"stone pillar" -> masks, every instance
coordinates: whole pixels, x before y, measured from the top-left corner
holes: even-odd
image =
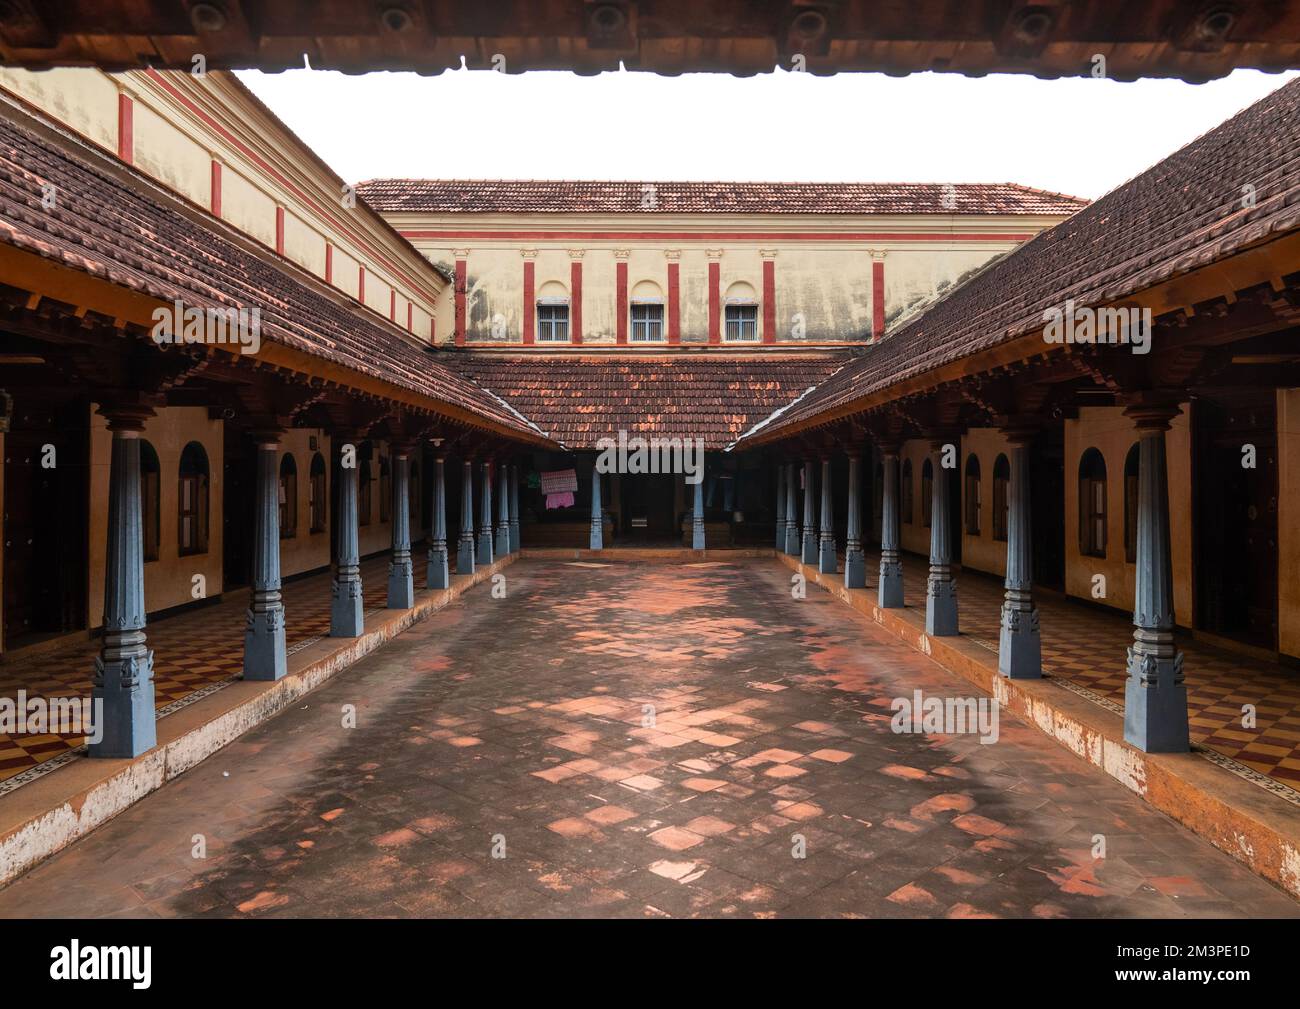
[[[279,431],[257,433],[255,506],[252,580],[244,641],[243,677],[247,680],[272,681],[282,678],[287,673],[285,614],[281,593],[279,506]]]
[[[818,543],[815,519],[816,511],[815,484],[813,463],[807,459],[804,464],[804,501],[802,551],[801,559],[804,564],[813,565],[818,564]]]
[[[706,549],[706,540],[704,520],[703,471],[701,466],[701,472],[697,475],[701,478],[694,486],[692,525],[692,549],[699,551]]]
[[[601,475],[593,462],[592,473],[591,514],[589,536],[589,549],[598,551],[603,549],[603,506],[601,492]]]
[[[831,459],[825,456],[821,462],[821,511],[818,562],[819,572],[824,574],[835,573],[837,569],[837,561],[833,521],[833,504],[831,486]]]
[[[519,511],[519,504],[518,467],[515,463],[509,466],[509,545],[511,553],[517,553],[521,549]]]
[[[92,698],[99,741],[88,743],[90,757],[132,758],[156,746],[156,730],[152,651],[147,649],[143,568],[143,529],[140,472],[140,433],[153,410],[143,406],[131,409],[100,408],[112,433],[105,574],[103,642],[94,663]]]
[[[473,574],[475,570],[475,548],[473,506],[473,462],[467,458],[463,464],[461,523],[456,570],[458,574]]]
[[[1032,565],[1030,533],[1029,449],[1032,433],[1018,430],[1006,432],[1011,447],[1005,590],[1001,619],[998,668],[1002,675],[1012,678],[1036,678],[1041,676],[1041,645],[1038,613],[1032,599]]]
[[[410,446],[396,446],[392,448],[393,473],[392,490],[393,496],[391,529],[392,545],[388,581],[387,608],[408,609],[414,607],[413,570],[410,539],[409,478],[409,466]]]
[[[484,460],[481,469],[481,489],[479,529],[477,547],[476,564],[487,567],[493,563],[492,478],[493,465],[490,460]]]
[[[445,460],[440,454],[435,460],[435,471],[432,534],[427,556],[426,583],[429,589],[442,590],[450,587],[447,541],[445,476],[444,468]]]
[[[847,533],[846,547],[845,588],[866,588],[865,558],[862,540],[863,528],[861,510],[861,472],[862,452],[860,448],[855,447],[849,450]]]
[[[358,450],[352,466],[341,466],[337,516],[338,524],[337,532],[338,556],[332,584],[332,599],[330,636],[343,637],[358,637],[364,630],[362,580],[360,570],[358,513],[359,475],[357,467],[362,461]],[[336,440],[343,442],[349,436],[341,435]]]
[[[904,604],[904,592],[902,566],[900,556],[899,508],[899,446],[895,444],[881,445],[883,478],[881,545],[878,588],[878,607],[883,608],[902,608]]]
[[[926,620],[926,633],[935,636],[952,636],[958,634],[958,613],[956,588],[952,571],[950,545],[951,517],[948,492],[949,470],[942,466],[944,441],[936,440],[931,443],[933,472],[930,563],[927,587]]]
[[[1124,740],[1146,752],[1185,752],[1189,750],[1189,726],[1182,653],[1177,649],[1174,637],[1173,586],[1165,434],[1179,409],[1174,403],[1151,401],[1131,406],[1124,412],[1135,420],[1139,438],[1139,490],[1133,644],[1128,651],[1124,725]]]
[[[509,488],[509,466],[502,462],[497,468],[497,523],[495,533],[495,544],[496,554],[501,558],[511,553],[510,540],[509,505],[510,501]]]
[[[799,538],[800,540],[797,504],[797,487],[795,477],[795,464],[789,463],[785,466],[786,508],[786,527],[784,549],[785,553],[792,556],[800,556]]]
[[[784,478],[784,467],[778,463],[776,467],[776,492],[775,527],[775,548],[778,552],[784,549],[785,539],[786,508]]]

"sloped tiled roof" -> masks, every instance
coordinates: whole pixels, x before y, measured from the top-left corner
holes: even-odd
[[[202,308],[260,308],[262,339],[302,351],[479,416],[490,424],[536,439],[540,433],[503,402],[455,374],[373,314],[316,290],[292,265],[250,252],[227,226],[213,218],[206,226],[180,210],[173,198],[154,183],[91,146],[66,134],[57,142],[21,124],[11,107],[0,103],[0,241],[149,296]],[[55,199],[50,210],[42,207],[43,184],[53,184]]]
[[[789,428],[947,364],[1043,327],[1043,311],[1073,299],[1079,306],[1109,303],[1225,257],[1246,247],[1300,227],[1300,79],[1286,85],[1053,228],[1043,232],[981,271],[911,322],[905,324],[790,409],[752,434],[763,441]],[[1244,185],[1254,186],[1254,206],[1244,206]]]
[[[359,183],[357,192],[372,208],[384,212],[472,213],[785,214],[832,214],[836,215],[909,214],[1046,215],[1071,214],[1088,204],[1086,200],[1016,184],[820,183],[512,180],[436,180],[380,179]]]
[[[770,412],[789,403],[841,367],[849,357],[848,352],[830,351],[815,353],[756,352],[744,357],[697,353],[619,355],[611,352],[578,356],[536,353],[504,354],[474,352],[446,355],[452,368],[505,399],[571,450],[594,449],[598,440],[624,430],[633,435],[704,438],[707,449],[721,449]]]

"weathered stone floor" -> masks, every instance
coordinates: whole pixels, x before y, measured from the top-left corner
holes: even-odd
[[[804,601],[790,598],[789,571],[770,560],[684,565],[518,562],[505,572],[508,599],[494,599],[485,584],[1,892],[0,916],[442,915],[447,916],[1300,916],[1300,906],[1026,725],[1003,717],[998,740],[892,733],[890,700],[899,696],[973,696],[972,686],[890,638],[814,587]],[[356,707],[356,728],[342,727],[347,705]],[[1097,835],[1105,836],[1106,858],[1092,858]],[[192,857],[201,835],[207,858]],[[649,704],[655,727],[641,727]],[[791,855],[801,838],[807,857]]]

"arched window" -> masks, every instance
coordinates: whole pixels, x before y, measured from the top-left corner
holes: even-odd
[[[901,471],[899,500],[901,521],[908,524],[913,523],[913,468],[911,459],[905,459],[902,464]]]
[[[392,493],[392,480],[389,456],[380,456],[379,461],[379,519],[381,523],[389,522],[391,515]]]
[[[279,508],[279,531],[281,539],[296,537],[297,501],[297,482],[296,463],[292,453],[285,453],[280,463],[278,496]]]
[[[1096,448],[1089,448],[1082,455],[1079,467],[1079,545],[1081,554],[1085,556],[1106,557],[1107,508],[1107,482],[1105,460]]]
[[[981,529],[981,467],[977,456],[970,453],[965,469],[965,523],[967,536],[979,536]]]
[[[928,529],[931,525],[932,512],[933,468],[931,458],[926,458],[923,463],[921,474],[921,509],[923,526]]]
[[[759,337],[758,326],[758,300],[753,287],[746,282],[738,281],[728,287],[724,301],[724,340],[738,342],[757,341]]]
[[[145,562],[158,561],[161,537],[160,526],[160,467],[157,453],[148,440],[140,439],[140,470],[143,532],[143,558]]]
[[[371,473],[372,447],[370,442],[364,442],[357,447],[356,464],[358,468],[358,524],[363,527],[371,522]]]
[[[1006,454],[1000,454],[996,457],[993,473],[993,537],[995,541],[1005,542],[1008,538],[1009,514],[1009,463]]]
[[[190,442],[183,449],[180,460],[178,478],[178,552],[182,556],[206,553],[208,548],[209,480],[209,466],[206,452],[198,442]]]
[[[324,458],[320,452],[316,452],[313,456],[310,466],[309,497],[310,533],[319,533],[326,531],[327,515],[326,492],[326,468]]]
[[[566,343],[570,341],[569,328],[570,304],[568,291],[559,281],[548,281],[542,285],[537,295],[536,309],[537,342]]]
[[[1124,526],[1125,558],[1128,563],[1135,563],[1137,551],[1137,530],[1140,482],[1139,477],[1140,456],[1139,443],[1135,442],[1127,453],[1124,470]]]
[[[662,342],[664,338],[664,298],[661,290],[656,282],[644,280],[636,284],[630,292],[630,304],[631,342],[638,343],[651,342]]]

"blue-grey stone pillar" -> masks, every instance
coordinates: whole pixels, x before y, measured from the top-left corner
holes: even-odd
[[[783,465],[777,463],[776,472],[776,507],[775,550],[780,551],[785,549],[786,526],[786,507],[785,470]]]
[[[472,460],[466,459],[463,464],[461,523],[456,570],[458,574],[473,574],[475,570],[475,547],[473,505],[473,487],[474,477]]]
[[[845,588],[866,588],[865,558],[862,541],[863,529],[861,509],[861,472],[862,450],[854,446],[849,452],[848,467],[848,495],[845,582]]]
[[[493,543],[492,473],[494,464],[489,460],[484,460],[481,469],[481,489],[479,531],[477,547],[476,564],[487,567],[494,561]]]
[[[509,468],[509,545],[511,553],[517,553],[521,548],[519,510],[518,466],[512,463]]]
[[[140,472],[140,433],[152,409],[124,413],[101,407],[112,433],[105,581],[103,642],[94,664],[92,700],[100,741],[88,743],[90,757],[133,758],[156,746],[153,668],[153,652],[146,647],[143,567],[143,529]]]
[[[692,550],[703,551],[706,547],[706,538],[704,520],[704,507],[703,480],[701,479],[694,487],[692,526]],[[702,471],[698,476],[703,477]]]
[[[818,561],[819,572],[824,574],[835,573],[837,569],[836,547],[834,537],[831,467],[832,463],[828,456],[821,460],[821,510]]]
[[[393,478],[392,487],[393,499],[391,528],[392,544],[388,581],[387,608],[408,609],[414,607],[413,568],[410,539],[409,446],[392,446]]]
[[[948,492],[949,470],[942,465],[944,442],[936,440],[931,443],[933,468],[930,566],[927,584],[926,633],[933,636],[952,636],[958,634],[958,615],[956,586],[953,578],[950,543],[952,519]]]
[[[800,553],[800,541],[797,499],[797,483],[795,477],[795,464],[789,462],[786,466],[786,535],[784,549],[786,554],[797,557]]]
[[[332,581],[332,599],[330,637],[356,637],[362,635],[364,626],[362,580],[360,570],[358,513],[359,475],[357,466],[363,462],[359,450],[353,457],[353,466],[344,465],[339,468],[341,486],[338,495],[337,563]]]
[[[899,447],[895,444],[881,445],[883,478],[881,545],[878,588],[878,607],[883,608],[900,608],[904,607],[903,576],[900,555],[899,510]]]
[[[1126,414],[1135,418],[1139,437],[1139,490],[1133,644],[1128,651],[1124,728],[1124,740],[1146,752],[1186,752],[1189,748],[1188,712],[1182,653],[1177,649],[1174,637],[1174,615],[1165,433],[1178,409],[1174,404],[1144,404],[1127,408]]]
[[[256,477],[252,579],[249,606],[246,612],[243,675],[246,680],[275,681],[286,675],[287,661],[285,615],[281,592],[279,507],[279,433],[262,432],[256,435]]]
[[[440,455],[435,458],[434,509],[431,540],[427,556],[426,583],[428,588],[438,590],[450,588],[447,540],[444,458]]]
[[[603,507],[601,491],[601,475],[593,463],[591,475],[591,514],[589,532],[589,549],[594,550],[603,550]]]
[[[1019,431],[1008,431],[1008,438],[1011,448],[1007,535],[1007,554],[1004,602],[1001,615],[998,668],[1001,674],[1010,678],[1036,678],[1041,676],[1041,644],[1038,612],[1033,603],[1030,522],[1029,448],[1031,433]]]
[[[495,549],[498,556],[503,557],[511,553],[510,542],[509,506],[510,499],[509,490],[509,465],[502,463],[497,466],[497,494],[498,498],[497,519],[495,534]]]
[[[814,465],[810,459],[804,462],[804,500],[802,554],[801,559],[804,564],[813,565],[818,564],[818,542],[816,524],[816,507]]]

